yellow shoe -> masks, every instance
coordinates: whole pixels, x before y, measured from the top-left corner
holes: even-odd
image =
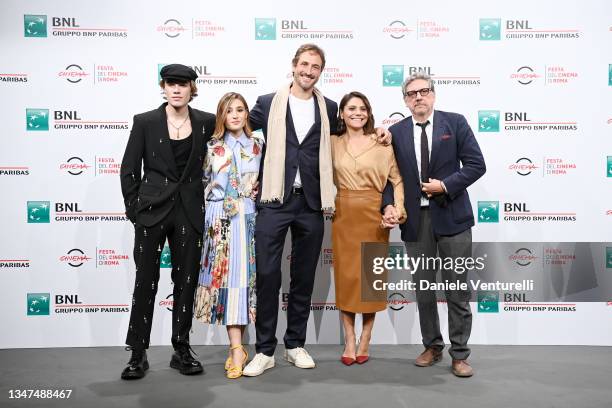
[[[226,362],[227,371],[226,376],[229,379],[235,379],[241,377],[243,373],[243,369],[248,359],[248,353],[242,345],[237,345],[230,348],[230,351],[239,348],[243,351],[244,355],[243,360],[239,366],[234,366],[232,363],[231,355]]]

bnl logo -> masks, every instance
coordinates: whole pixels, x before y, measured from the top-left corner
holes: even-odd
[[[24,15],[24,37],[47,37],[47,15]]]
[[[607,156],[607,177],[612,177],[612,156]]]
[[[27,293],[27,316],[48,315],[50,314],[50,293]]]
[[[481,18],[479,21],[479,26],[480,32],[479,39],[485,41],[497,41],[501,39],[501,19]]]
[[[49,109],[34,109],[26,108],[26,131],[49,131]]]
[[[612,269],[612,247],[606,247],[606,268],[608,269]]]
[[[387,87],[397,87],[402,85],[404,78],[404,65],[383,65],[382,70],[382,86]]]
[[[255,18],[255,40],[276,40],[276,18]]]
[[[50,201],[27,201],[27,223],[50,223]]]
[[[499,201],[478,201],[478,223],[499,223]]]
[[[482,110],[478,112],[478,132],[499,132],[500,128],[500,111],[494,110]]]
[[[499,313],[499,293],[490,291],[483,291],[478,293],[478,313]]]
[[[609,64],[609,68],[608,83],[609,86],[612,86],[612,64]]]
[[[161,253],[160,258],[160,267],[163,268],[172,268],[171,257],[171,255],[170,250],[168,245],[165,245]]]

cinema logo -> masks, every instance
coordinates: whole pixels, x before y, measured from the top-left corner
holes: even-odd
[[[528,248],[519,248],[512,254],[508,257],[509,261],[513,262],[522,267],[526,267],[530,265],[539,258]]]
[[[103,267],[117,267],[126,266],[130,259],[129,255],[124,253],[120,250],[109,248],[96,248],[95,257],[95,262],[96,268]]]
[[[64,173],[74,176],[82,175],[86,173],[89,169],[93,167],[94,171],[89,173],[95,177],[112,175],[110,176],[116,176],[120,174],[121,163],[120,163],[119,159],[112,157],[104,157],[96,156],[94,160],[94,164],[92,167],[80,157],[74,156],[69,158],[64,162],[60,163],[59,170]]]
[[[78,156],[74,156],[69,158],[64,162],[59,165],[59,170],[73,176],[82,175],[88,169],[92,167],[88,165]]]
[[[407,38],[416,30],[406,25],[403,21],[399,20],[395,20],[391,22],[386,26],[382,29],[383,33],[389,35],[393,39],[402,39]]]
[[[28,81],[28,74],[22,73],[1,73],[0,76],[0,82],[3,83],[27,83]]]
[[[30,263],[31,261],[27,259],[0,259],[0,269],[25,269],[30,268]]]
[[[499,41],[503,38],[509,40],[572,40],[580,38],[581,31],[574,28],[552,28],[541,26],[534,22],[529,20],[503,20],[500,18],[479,18],[479,39],[482,41]]]
[[[310,309],[312,311],[334,311],[338,310],[336,306],[335,302],[311,302]],[[281,300],[280,304],[281,310],[286,312],[287,310],[289,297],[289,293],[285,292],[281,294]]]
[[[515,72],[510,75],[510,79],[515,81],[522,85],[530,85],[543,76],[539,74],[532,67],[528,66],[521,66]]]
[[[516,222],[520,223],[529,222],[575,222],[577,218],[576,212],[560,212],[534,211],[530,209],[527,203],[523,202],[503,202],[503,221],[510,222]],[[500,205],[499,201],[478,201],[478,205],[477,218],[479,223],[500,223]]]
[[[164,308],[168,311],[172,312],[174,304],[173,295],[172,293],[168,294],[165,299],[159,301],[158,306]]]
[[[207,19],[195,18],[191,18],[191,28],[185,28],[178,19],[168,19],[161,25],[157,27],[157,31],[164,34],[167,38],[176,38],[189,31],[191,32],[191,36],[184,35],[183,38],[199,39],[210,38],[218,38],[220,34],[225,33],[226,27]]]
[[[87,78],[90,74],[85,71],[80,65],[76,64],[70,64],[63,70],[58,72],[58,78],[64,79],[68,82],[73,84],[81,82],[85,78]]]
[[[532,174],[542,167],[541,175],[544,177],[549,176],[565,176],[574,173],[577,168],[577,164],[565,158],[545,157],[541,160],[542,165],[539,166],[532,162],[530,158],[523,157],[516,160],[516,162],[509,165],[508,169],[521,176],[527,176]]]
[[[344,86],[352,83],[353,73],[350,71],[336,67],[328,67],[326,66],[321,75],[320,82],[324,85],[340,85]]]
[[[164,23],[158,26],[156,32],[163,33],[166,37],[171,38],[176,38],[180,36],[184,32],[188,30],[183,26],[179,20],[175,19],[167,19]]]
[[[86,255],[84,251],[78,248],[73,248],[68,251],[65,255],[60,256],[59,261],[60,263],[67,264],[74,268],[82,267],[81,266],[92,259]]]
[[[403,310],[405,306],[413,302],[407,300],[403,294],[398,292],[394,292],[396,293],[392,293],[388,296],[387,303],[388,307],[392,310],[395,311],[399,311]]]
[[[280,39],[287,39],[314,40],[354,40],[354,30],[343,28],[328,28],[320,27],[311,24],[305,20],[284,19],[280,19]],[[255,18],[255,40],[277,40],[277,18]]]
[[[128,30],[123,28],[95,27],[87,25],[82,27],[79,21],[74,17],[58,17],[54,16],[49,19],[46,15],[24,15],[24,37],[48,37],[48,20],[51,21],[51,34],[53,37],[68,38],[82,38],[86,39],[99,38],[127,38],[128,34]]]
[[[539,168],[539,167],[532,162],[531,159],[524,157],[517,159],[517,161],[508,166],[508,169],[512,171],[521,176],[527,176]]]
[[[30,175],[30,170],[28,166],[3,166],[1,167],[0,168],[0,176],[26,176]]]
[[[575,121],[560,121],[548,120],[544,118],[540,118],[532,119],[531,114],[527,112],[503,112],[503,131],[520,132],[528,131],[532,132],[563,131],[578,131],[578,123]],[[478,132],[500,132],[500,120],[502,116],[502,112],[498,110],[480,110],[478,113]]]
[[[50,113],[52,113],[53,121],[53,129],[60,130],[128,130],[128,121],[85,120],[77,110],[55,110],[26,108],[26,131],[49,131],[50,125]]]
[[[397,123],[405,118],[405,115],[400,112],[392,112],[387,118],[382,121],[382,125],[387,128]]]

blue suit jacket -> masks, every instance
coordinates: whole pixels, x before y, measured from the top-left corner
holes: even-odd
[[[315,105],[315,121],[301,144],[299,143],[294,126],[288,102],[286,118],[286,137],[284,202],[288,201],[299,165],[302,186],[307,204],[310,208],[317,211],[321,211],[319,164],[319,155],[321,115],[316,98],[312,98]],[[249,114],[251,129],[256,130],[261,129],[267,141],[267,132],[268,118],[274,93],[258,97],[257,102]],[[337,103],[325,97],[326,108],[332,135],[337,131]],[[257,202],[258,207],[280,207],[283,203],[260,203],[262,189],[260,187]],[[267,147],[267,143],[263,150],[259,177],[261,184],[264,168],[264,160]]]
[[[474,135],[465,118],[459,114],[435,110],[434,115],[432,149],[430,154],[429,177],[441,180],[447,188],[446,201],[447,205],[443,207],[433,199],[429,201],[433,232],[438,235],[454,235],[474,226],[474,217],[468,193],[466,189],[485,173],[486,168],[483,156]],[[396,159],[404,182],[405,206],[408,218],[406,223],[400,225],[402,241],[416,242],[418,229],[421,194],[420,180],[415,153],[412,117],[408,117],[388,128],[393,136],[392,142]]]

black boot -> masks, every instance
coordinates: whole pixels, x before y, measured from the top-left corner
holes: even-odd
[[[175,350],[170,362],[170,367],[179,370],[180,373],[184,375],[190,375],[199,374],[204,371],[202,366],[200,362],[194,359],[194,358],[191,354],[193,351],[187,343],[186,345],[178,345]]]
[[[132,350],[132,355],[127,366],[123,371],[120,377],[125,380],[135,379],[139,379],[145,377],[145,371],[149,369],[149,364],[147,360],[146,350],[142,349],[141,350],[132,348],[128,346],[126,349],[127,351]]]

